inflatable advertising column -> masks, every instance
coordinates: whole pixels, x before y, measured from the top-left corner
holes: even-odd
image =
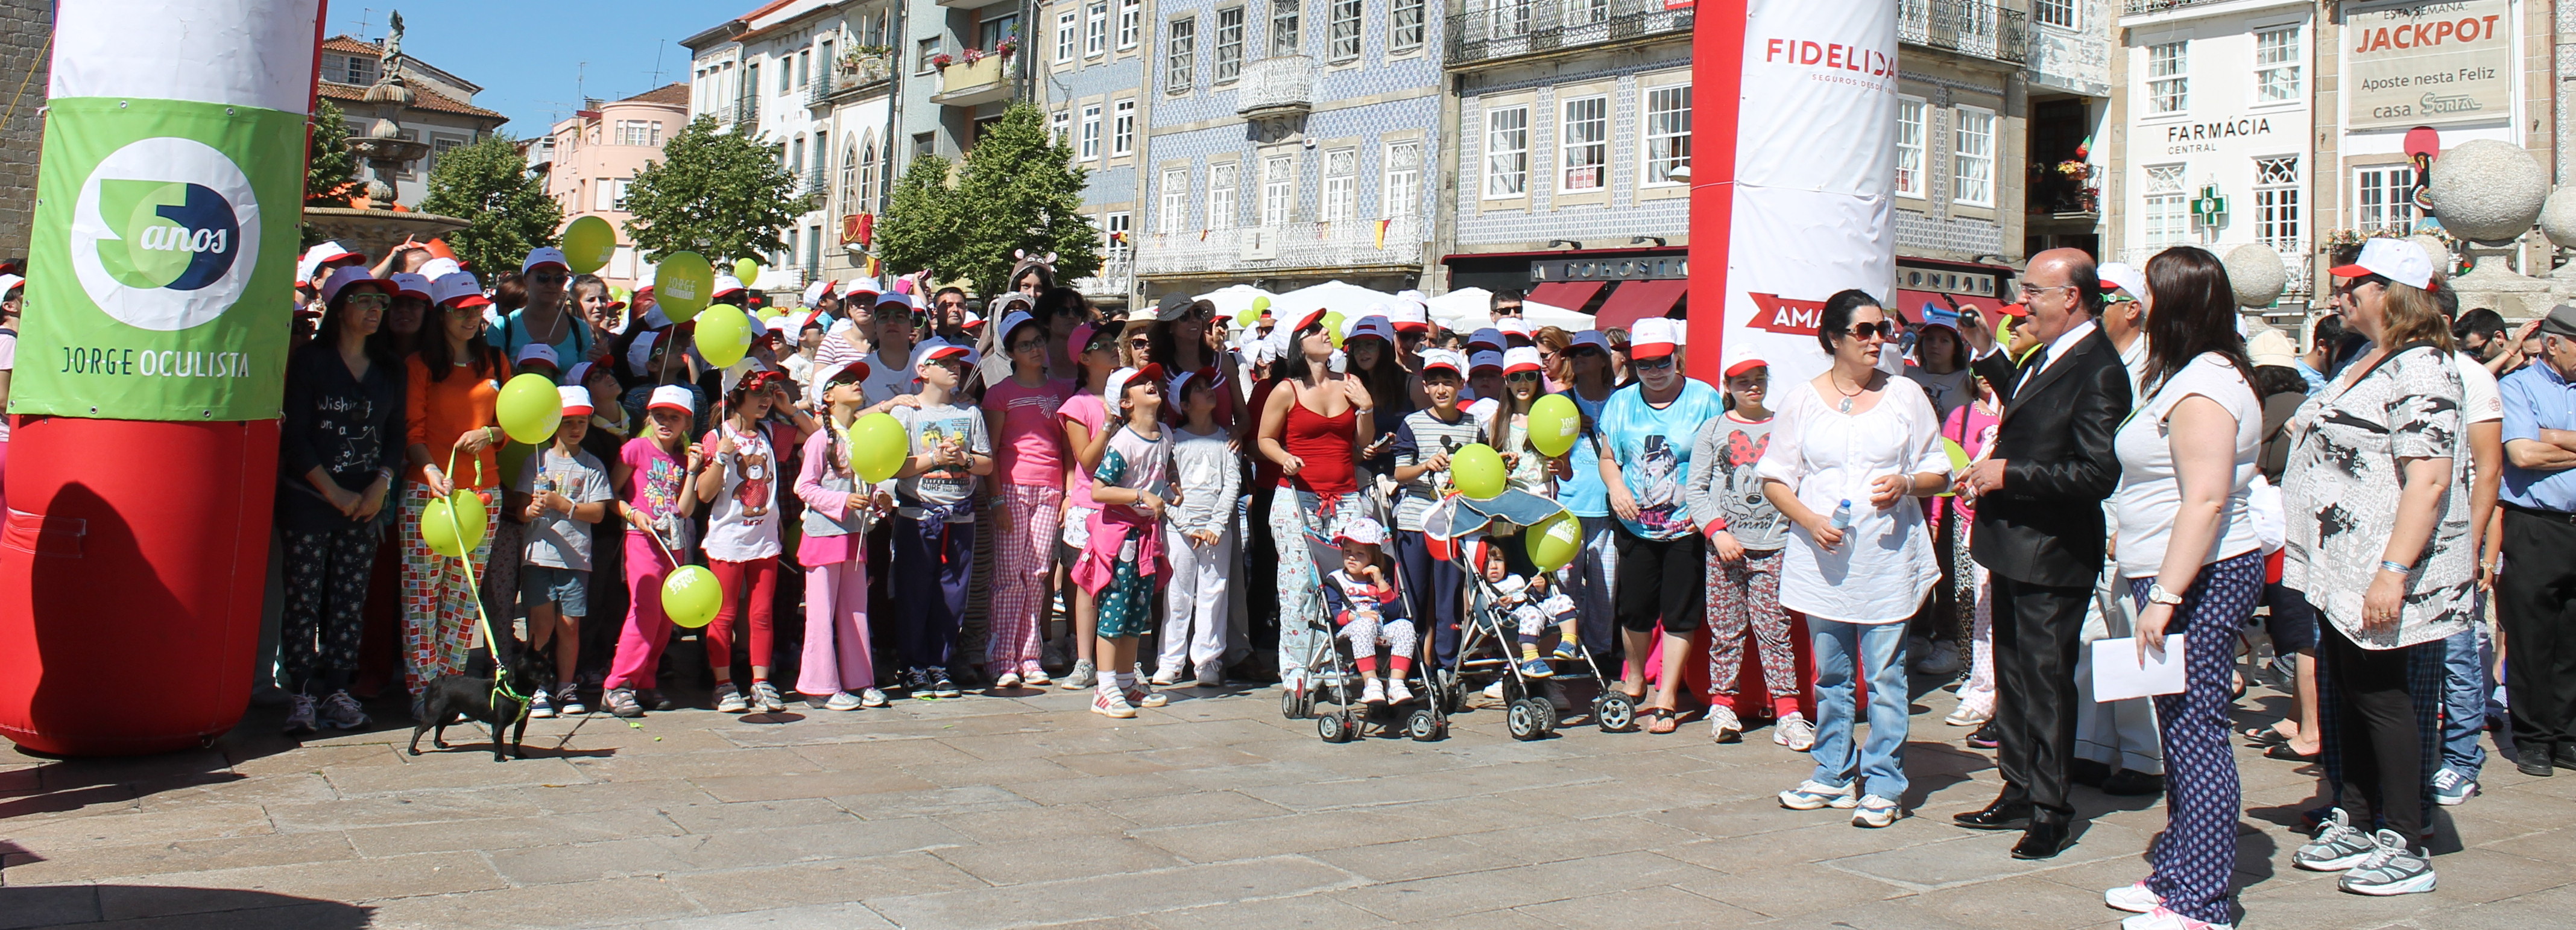
[[[156,752],[196,745],[232,728],[247,705],[260,618],[301,207],[307,120],[314,84],[321,0],[83,0],[58,4],[24,317],[8,410],[13,419],[5,528],[0,530],[0,734],[41,753],[96,755]]]
[[[1851,287],[1891,300],[1896,277],[1891,212],[1897,72],[1896,4],[1881,0],[1698,0],[1694,47],[1695,99],[1689,341],[1691,374],[1716,384],[1727,352],[1749,351],[1769,361],[1773,386],[1800,383],[1825,369],[1826,357],[1814,338],[1817,312],[1830,294]]]

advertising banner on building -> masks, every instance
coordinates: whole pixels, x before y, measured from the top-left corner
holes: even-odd
[[[229,35],[133,28],[135,21],[167,18],[165,5],[124,0],[63,4],[58,21],[30,257],[33,269],[9,405],[10,413],[196,422],[274,419],[279,413],[300,222],[314,0],[218,0],[197,24],[221,24]]]
[[[2519,77],[2513,0],[2418,0],[2396,4],[2349,7],[2344,16],[2344,86],[2347,90],[2346,126],[2356,129],[2389,128],[2505,120],[2513,115],[2515,82]]]

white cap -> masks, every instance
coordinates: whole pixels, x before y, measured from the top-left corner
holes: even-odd
[[[6,294],[25,285],[26,279],[20,276],[12,274],[0,274],[0,298],[5,298]]]
[[[1544,373],[1545,367],[1540,354],[1535,347],[1524,346],[1507,349],[1503,354],[1503,363],[1506,375],[1527,371]]]
[[[826,293],[830,292],[831,284],[830,280],[818,280],[809,284],[802,294],[804,306],[811,308],[816,305]]]
[[[435,257],[428,261],[419,269],[419,273],[433,281],[444,276],[464,271],[463,266],[453,258]]]
[[[595,366],[593,362],[587,361],[580,361],[566,369],[560,383],[567,386],[579,385],[585,382],[589,374]]]
[[[547,344],[531,342],[521,349],[514,360],[514,365],[523,365],[532,361],[540,361],[551,367],[560,368],[560,361],[556,352]]]
[[[1648,317],[1637,320],[1631,325],[1629,354],[1632,359],[1652,359],[1670,355],[1682,342],[1682,328],[1679,321],[1664,317]]]
[[[724,274],[719,274],[713,277],[713,286],[709,298],[719,298],[745,289],[741,281],[732,275]]]
[[[1193,379],[1204,379],[1212,386],[1221,384],[1222,373],[1214,367],[1207,367],[1195,370],[1172,373],[1166,385],[1165,395],[1168,403],[1177,405],[1183,394],[1183,388]]]
[[[569,263],[565,254],[558,248],[547,246],[539,246],[530,250],[523,261],[522,274],[540,266],[549,264],[564,268],[569,273]]]
[[[1530,338],[1532,334],[1531,328],[1522,317],[1506,317],[1496,322],[1496,328],[1506,337],[1518,336],[1524,338]]]
[[[2114,288],[2124,291],[2133,298],[2143,299],[2146,295],[2146,278],[2143,270],[2124,262],[2111,262],[2098,266],[2097,276],[2107,290]]]
[[[657,387],[649,396],[646,410],[665,408],[675,409],[684,413],[695,415],[695,393],[686,385],[671,384]]]
[[[846,296],[861,292],[874,294],[883,291],[878,280],[871,277],[862,277],[845,280],[841,283],[837,291],[841,295]]]
[[[432,280],[426,275],[415,273],[396,273],[390,276],[398,296],[418,296],[427,300],[431,297],[433,288]]]
[[[391,283],[374,277],[368,269],[362,266],[352,265],[336,268],[321,286],[321,297],[326,304],[332,300],[343,290],[350,285],[362,282],[374,283],[389,293],[393,290]]]
[[[432,279],[431,297],[434,303],[441,306],[449,306],[452,301],[455,306],[481,306],[490,304],[479,283],[471,273],[459,271]]]
[[[1104,382],[1103,401],[1111,411],[1117,410],[1127,387],[1133,382],[1142,381],[1160,386],[1165,373],[1159,364],[1150,363],[1142,368],[1123,367],[1110,374]]]
[[[299,258],[298,281],[309,281],[323,263],[353,257],[363,262],[366,257],[363,253],[354,252],[335,241],[326,240],[311,247]]]
[[[768,333],[773,334],[784,335],[796,332],[799,328],[795,319],[787,316],[777,316],[761,321]]]
[[[568,418],[586,416],[594,412],[593,402],[587,388],[575,383],[558,387],[559,402],[562,407],[564,416]]]
[[[2375,274],[2418,289],[2431,289],[2433,264],[2421,245],[2409,238],[2381,237],[2367,240],[2354,264],[2331,268],[2330,273],[2339,277],[2352,278]]]
[[[1462,378],[1467,374],[1468,362],[1457,352],[1445,349],[1425,349],[1420,353],[1422,361],[1422,373],[1426,374],[1434,368],[1445,368],[1455,375]]]
[[[652,374],[648,367],[653,348],[662,334],[652,328],[638,334],[630,344],[626,357],[627,364],[639,376],[648,376]]]
[[[930,361],[954,357],[961,358],[967,366],[972,367],[979,361],[971,347],[950,342],[934,336],[915,347],[911,362],[912,367],[917,368]]]
[[[882,307],[888,305],[901,305],[908,311],[917,310],[918,304],[911,295],[893,292],[882,292],[877,297],[874,307]]]
[[[1374,519],[1364,516],[1356,516],[1347,520],[1342,530],[1335,538],[1336,543],[1345,541],[1370,545],[1382,545],[1385,540],[1385,529]]]
[[[1392,326],[1399,332],[1426,332],[1431,328],[1427,305],[1420,300],[1401,296],[1389,316]],[[1408,290],[1407,294],[1416,293]]]

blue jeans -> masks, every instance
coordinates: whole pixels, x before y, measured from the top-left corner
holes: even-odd
[[[1908,785],[1903,769],[1903,746],[1907,737],[1909,699],[1902,657],[1905,623],[1855,624],[1808,617],[1816,678],[1814,694],[1818,715],[1816,741],[1810,756],[1818,763],[1811,779],[1820,784],[1838,787],[1862,779],[1861,794],[1900,801]],[[1870,701],[1867,716],[1870,732],[1865,742],[1856,739],[1855,671],[1867,674]]]
[[[2443,766],[2472,781],[2477,780],[2486,755],[2481,743],[2486,726],[2488,697],[2493,688],[2487,671],[2492,646],[2476,626],[2445,639],[2441,750]]]

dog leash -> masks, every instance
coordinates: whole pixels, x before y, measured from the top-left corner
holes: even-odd
[[[517,703],[517,716],[510,722],[515,723],[526,718],[530,710],[528,699],[512,690],[508,684],[507,666],[497,652],[497,640],[489,620],[488,612],[479,594],[474,599],[478,627],[486,641],[487,652],[491,655],[495,665],[493,699],[497,704],[504,696]],[[479,589],[479,582],[471,566],[470,549],[466,554],[457,557],[467,577],[469,589]],[[474,459],[475,484],[479,485],[483,477],[479,455]],[[451,474],[456,453],[452,446],[447,467],[441,474]],[[452,489],[450,503],[453,508]]]

